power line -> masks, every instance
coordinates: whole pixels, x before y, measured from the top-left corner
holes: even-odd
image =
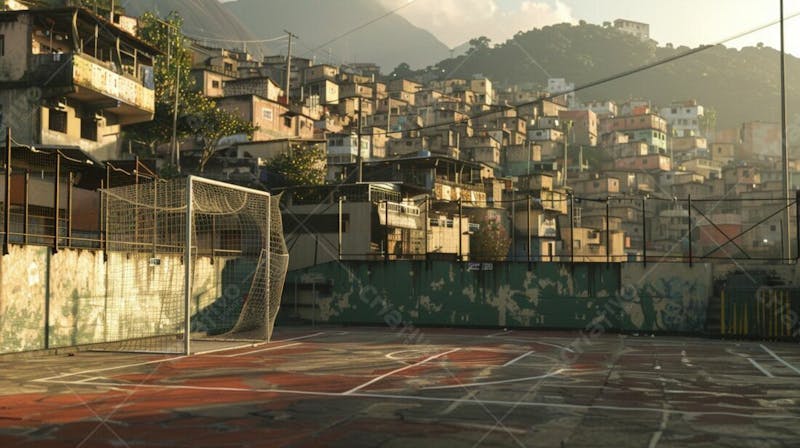
[[[400,10],[409,6],[418,0],[408,0],[406,3],[370,20],[351,29],[325,42],[310,50],[310,52],[315,52],[328,45],[366,27],[391,15]]]
[[[574,93],[583,90],[613,81],[669,63],[701,52],[717,46],[778,24],[781,20],[777,20],[739,33],[721,40],[714,44],[703,45],[697,48],[688,50],[679,54],[672,56],[627,70],[601,79],[589,82],[571,89],[559,92],[558,96]],[[469,116],[465,119],[423,126],[407,130],[419,131],[417,130],[433,129],[448,126],[462,124],[469,120],[497,114],[501,110],[495,109],[482,112]],[[538,98],[538,99],[518,104],[512,107],[524,107],[540,103],[549,98]],[[392,132],[388,130],[381,133],[374,133],[374,135],[386,135],[403,131],[396,131]],[[796,12],[784,19],[787,20],[800,16],[800,12]]]

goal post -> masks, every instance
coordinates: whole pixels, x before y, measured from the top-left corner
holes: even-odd
[[[105,189],[107,246],[108,253],[104,323],[109,342],[116,342],[122,350],[192,354],[192,339],[269,341],[274,326],[288,264],[288,254],[283,235],[278,199],[266,192],[194,176]]]

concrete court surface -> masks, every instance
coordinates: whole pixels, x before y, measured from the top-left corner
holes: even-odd
[[[407,344],[408,334],[385,327],[295,327],[277,330],[272,342],[183,357],[177,356],[87,352],[0,358],[0,447],[403,447],[725,447],[800,446],[800,348],[798,344],[601,334],[592,337],[566,332],[422,329],[417,344]]]

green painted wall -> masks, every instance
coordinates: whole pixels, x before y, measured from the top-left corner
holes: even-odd
[[[283,311],[289,314],[293,308],[295,283],[307,292],[309,284],[314,283],[317,297],[313,316],[316,321],[334,323],[384,324],[403,323],[417,325],[474,326],[681,332],[703,332],[711,289],[711,265],[656,265],[583,263],[579,264],[533,263],[460,264],[443,261],[418,262],[398,261],[394,262],[333,262],[289,273],[284,294]],[[305,306],[311,306],[307,296]]]

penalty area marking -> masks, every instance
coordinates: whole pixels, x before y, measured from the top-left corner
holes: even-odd
[[[760,344],[760,346],[765,352],[769,354],[775,359],[782,364],[795,372],[795,373],[800,374],[800,370],[799,370],[795,367],[786,361],[771,350],[762,344]]]
[[[766,376],[772,378],[775,376],[765,368],[752,358],[747,357],[748,360],[752,365]]]
[[[515,358],[502,365],[505,367],[511,365],[528,356],[531,354],[536,353],[534,352],[536,351],[532,350],[522,354]]]
[[[238,353],[233,354],[229,355],[224,355],[224,357],[229,358],[248,355],[256,353],[269,351],[300,345],[303,343],[301,342],[296,342],[292,343],[278,346],[272,346],[265,348]]]
[[[456,348],[429,357],[416,363],[407,365],[407,366],[396,369],[374,378],[341,394],[345,395],[349,395],[390,376],[408,369],[422,365],[430,361],[460,350],[460,348]]]
[[[505,380],[500,380],[483,382],[465,383],[451,385],[426,387],[424,390],[436,390],[460,388],[473,387],[521,382],[552,377],[560,374],[570,369],[561,368],[554,371],[541,375],[528,377],[516,378]]]

